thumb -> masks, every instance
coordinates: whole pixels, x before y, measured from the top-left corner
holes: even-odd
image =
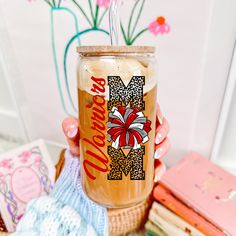
[[[67,141],[69,145],[70,150],[73,155],[78,156],[80,155],[80,148],[79,141],[80,137],[78,125],[78,119],[69,117],[63,120],[62,125],[63,131],[67,139]]]

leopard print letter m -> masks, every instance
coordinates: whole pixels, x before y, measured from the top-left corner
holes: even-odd
[[[145,153],[145,147],[143,144],[149,141],[148,133],[151,129],[151,123],[144,114],[145,107],[145,103],[143,100],[143,87],[145,84],[145,76],[133,76],[126,87],[120,76],[108,76],[109,95],[108,108],[109,113],[107,125],[108,129],[107,133],[108,141],[111,143],[108,147],[107,151],[110,158],[110,168],[107,176],[108,180],[122,180],[122,174],[129,176],[130,180],[145,180],[145,172],[143,169],[143,157]]]

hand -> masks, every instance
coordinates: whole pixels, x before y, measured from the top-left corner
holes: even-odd
[[[169,129],[168,121],[162,116],[159,105],[157,105],[156,126],[155,147],[155,152],[154,156],[155,160],[155,176],[154,180],[155,182],[159,181],[166,169],[165,165],[161,160],[167,153],[169,151],[170,147],[170,142],[167,136]],[[72,154],[79,157],[80,155],[79,141],[80,137],[78,125],[78,119],[74,118],[66,118],[63,122],[62,124],[63,130],[68,142],[70,150]]]
[[[67,139],[68,145],[69,143],[69,148],[72,154],[75,156],[79,157],[80,155],[80,147],[79,149],[80,144],[79,142],[80,138],[80,134],[79,130],[78,119],[69,117],[63,120],[62,125],[63,131]]]
[[[166,170],[166,166],[165,165],[162,161],[162,159],[168,152],[170,148],[171,147],[170,142],[167,136],[169,131],[169,126],[168,122],[164,116],[162,115],[159,104],[157,106],[156,123],[156,127],[155,146],[155,151],[154,155],[155,161],[154,163],[155,167],[155,173],[154,182],[158,182],[159,181]]]

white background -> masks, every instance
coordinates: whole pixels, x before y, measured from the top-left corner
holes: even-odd
[[[172,148],[167,158],[169,163],[173,163],[191,150],[197,151],[209,158],[214,139],[227,79],[236,33],[236,0],[230,0],[225,1],[219,0],[147,0],[139,26],[140,30],[146,26],[158,16],[163,15],[171,26],[171,34],[155,37],[149,33],[140,38],[137,44],[155,45],[157,49],[157,55],[159,70],[158,78],[159,82],[158,94],[161,107],[171,126],[170,137]],[[16,66],[10,68],[11,80],[17,81],[20,86],[14,87],[14,91],[21,96],[20,104],[22,117],[27,130],[26,135],[31,140],[42,138],[60,144],[66,143],[61,131],[61,121],[66,116],[61,107],[55,76],[52,55],[50,32],[50,8],[41,0],[35,0],[30,3],[26,0],[0,0],[0,9],[6,24],[0,24],[1,34],[10,39],[0,44],[0,48],[4,48],[6,58],[9,48],[11,47]],[[65,39],[74,33],[73,19],[62,12],[56,15],[56,42],[60,57],[65,46]],[[82,38],[82,44],[105,44],[110,41],[101,33],[92,33]],[[76,52],[71,49],[69,60],[69,76],[75,89],[75,77]],[[127,0],[123,7],[122,14],[122,21],[127,25],[130,10],[129,6],[134,0]],[[86,28],[86,23],[78,12],[80,30]],[[73,9],[68,0],[63,2]],[[73,93],[76,101],[76,93],[74,88]],[[86,1],[81,1],[86,8]],[[104,28],[108,29],[108,25],[104,24]]]

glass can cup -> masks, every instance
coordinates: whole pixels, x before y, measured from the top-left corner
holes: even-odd
[[[120,208],[132,206],[146,199],[152,191],[154,175],[154,146],[156,119],[157,76],[156,71],[155,48],[144,46],[84,46],[76,48],[79,54],[79,58],[77,71],[80,139],[81,163],[81,178],[83,189],[89,198],[101,205],[111,208]]]

